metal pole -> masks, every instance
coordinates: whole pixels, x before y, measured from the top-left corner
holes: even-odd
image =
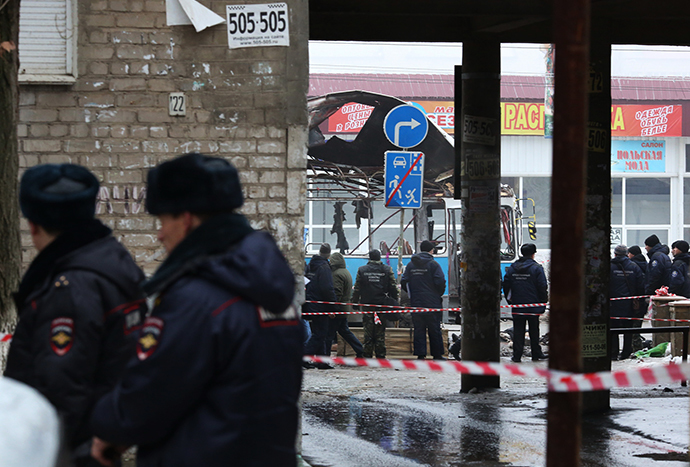
[[[400,229],[398,251],[398,263],[397,267],[398,279],[399,284],[403,272],[402,261],[403,257],[404,237],[403,239],[405,226],[404,221],[404,214],[405,210],[400,208]]]
[[[552,198],[552,229],[550,345],[549,367],[553,370],[582,372],[581,345],[582,318],[584,306],[584,248],[585,192],[586,186],[585,171],[587,158],[585,132],[587,117],[587,88],[590,6],[589,0],[553,1],[556,54],[555,81]],[[581,398],[578,392],[561,393],[549,392],[547,416],[547,466],[579,466],[581,438]]]

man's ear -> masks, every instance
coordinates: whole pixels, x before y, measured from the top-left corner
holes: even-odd
[[[181,215],[183,216],[183,220],[187,235],[201,225],[202,221],[198,216],[192,213],[188,212],[183,212]]]
[[[29,220],[28,223],[30,230],[30,234],[33,236],[39,234],[40,230],[39,231],[40,227],[38,224],[36,224]]]

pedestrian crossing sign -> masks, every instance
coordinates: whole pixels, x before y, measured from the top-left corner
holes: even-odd
[[[385,187],[385,206],[389,208],[407,208],[416,209],[421,208],[422,201],[424,174],[424,154],[420,152],[400,151],[387,151],[385,154],[384,177]]]

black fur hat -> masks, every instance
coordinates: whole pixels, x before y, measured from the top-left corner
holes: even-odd
[[[196,153],[191,153],[163,163],[148,172],[148,179],[146,205],[148,212],[154,215],[165,214],[176,214],[187,211],[194,213],[216,213],[229,212],[243,205],[243,196],[237,170],[234,166],[224,159],[206,156]]]
[[[19,200],[22,213],[29,220],[45,228],[59,230],[65,230],[79,223],[93,219],[95,214],[96,199],[99,188],[99,182],[91,172],[82,166],[71,164],[45,164],[30,168],[23,174],[20,184]]]

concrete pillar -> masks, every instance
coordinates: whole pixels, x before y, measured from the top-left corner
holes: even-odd
[[[574,0],[567,2],[554,2],[554,34],[556,47],[552,195],[552,251],[550,299],[551,305],[549,363],[549,369],[577,372],[582,371],[581,346],[582,317],[584,306],[584,250],[583,246],[585,218],[585,191],[587,99],[587,87],[590,10],[590,0]],[[549,391],[547,415],[547,467],[579,467],[581,436],[581,398],[578,392],[559,393]]]
[[[608,36],[609,26],[607,19],[598,19],[592,22],[590,46],[589,71],[587,86],[589,109],[586,132],[587,152],[587,178],[585,235],[584,239],[585,253],[585,305],[583,319],[583,339],[582,344],[583,368],[585,372],[607,371],[611,369],[608,345],[608,330],[610,326],[609,299],[610,268],[611,194],[611,44]],[[600,412],[610,409],[609,391],[591,391],[583,393],[583,412]]]
[[[500,281],[500,211],[500,42],[483,39],[463,42],[462,93],[461,121],[455,125],[462,130],[456,132],[456,149],[459,141],[460,155],[461,198],[463,202],[461,242],[463,270],[461,284],[462,330],[462,359],[470,361],[499,361],[500,353],[499,331]],[[461,375],[461,392],[466,392],[474,388],[498,388],[500,381],[498,376]]]

